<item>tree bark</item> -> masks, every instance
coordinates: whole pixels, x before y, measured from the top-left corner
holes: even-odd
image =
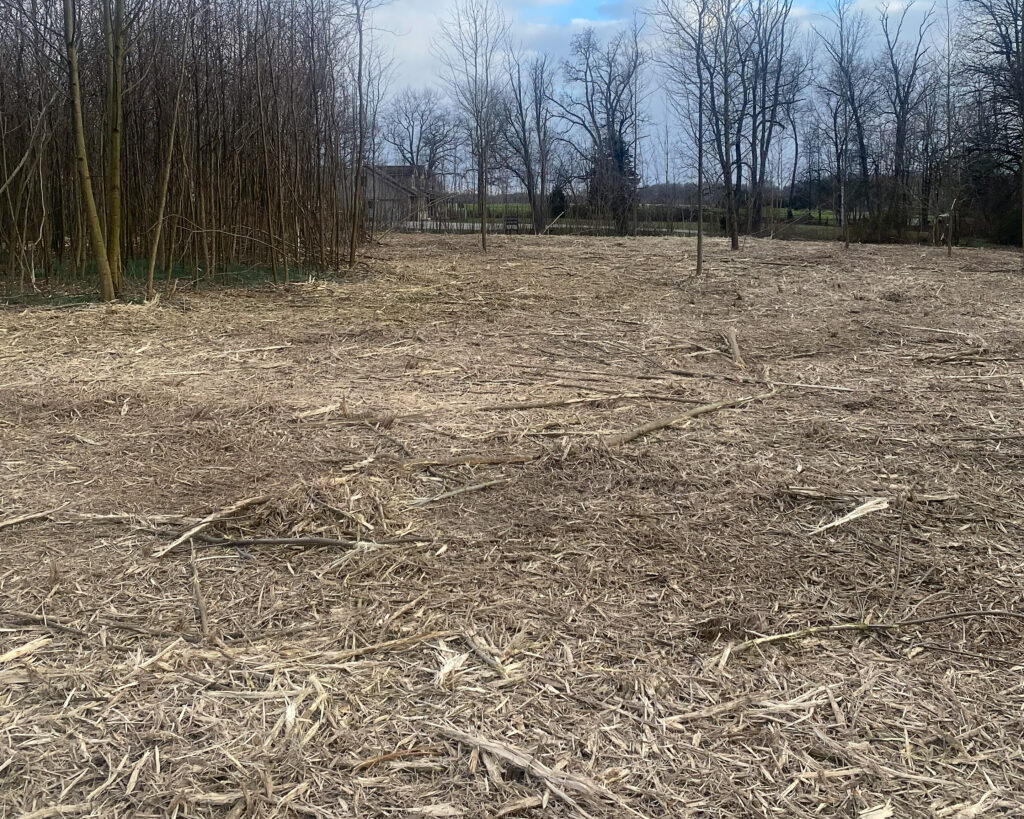
[[[99,274],[101,296],[104,301],[113,301],[116,296],[106,245],[95,199],[86,146],[77,47],[75,43],[75,9],[74,0],[63,0],[64,10],[65,47],[68,62],[77,170],[80,182],[87,227]]]
[[[481,229],[481,244],[483,252],[487,253],[487,238],[488,234],[487,215],[487,160],[482,138],[478,153],[478,204]]]
[[[703,224],[704,189],[704,151],[705,147],[704,132],[704,73],[703,69],[704,51],[704,39],[705,5],[702,0],[698,9],[698,30],[696,64],[697,70],[698,94],[697,157],[697,236],[696,267],[695,274],[698,280],[703,276],[703,241],[704,237]]]
[[[357,49],[357,98],[358,102],[357,123],[357,144],[355,162],[355,177],[353,183],[353,194],[348,265],[350,270],[355,267],[359,232],[362,192],[362,179],[364,171],[364,156],[366,144],[366,116],[365,93],[363,78],[364,70],[364,12],[362,0],[355,0],[354,5],[358,44]]]
[[[107,256],[115,291],[119,295],[124,286],[121,258],[122,192],[122,173],[121,169],[123,121],[123,74],[125,41],[124,20],[124,0],[105,0],[103,6],[106,31],[108,68],[107,117],[109,155],[106,178],[106,202]]]

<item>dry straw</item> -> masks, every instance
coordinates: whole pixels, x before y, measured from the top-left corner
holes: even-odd
[[[1021,601],[1024,597],[1022,443],[1024,340],[1015,267],[995,251],[865,247],[749,242],[737,255],[712,242],[707,283],[688,284],[692,241],[520,239],[481,257],[471,239],[395,237],[354,277],[336,282],[170,296],[157,306],[0,311],[0,817],[237,816],[953,817],[1016,816],[1024,799]]]

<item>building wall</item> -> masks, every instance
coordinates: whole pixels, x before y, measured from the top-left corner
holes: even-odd
[[[374,229],[384,229],[403,226],[408,222],[426,220],[429,216],[429,206],[428,197],[423,193],[382,171],[367,167],[364,185],[364,194],[367,224]]]

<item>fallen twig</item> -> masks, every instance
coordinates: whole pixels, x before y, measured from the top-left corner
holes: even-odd
[[[203,638],[207,637],[209,632],[208,618],[208,614],[203,594],[196,561],[195,545],[191,549],[190,565],[191,583],[199,629],[199,636]]]
[[[452,636],[452,631],[437,631],[433,632],[395,639],[350,650],[331,652],[319,652],[316,656],[316,660],[335,663],[343,662],[376,653],[398,651],[420,643]]]
[[[507,671],[502,664],[493,654],[486,642],[478,637],[475,632],[469,631],[464,635],[467,643],[482,661],[497,672],[501,677],[506,678],[509,676]]]
[[[312,536],[308,537],[268,537],[227,539],[206,537],[199,535],[193,545],[197,548],[248,548],[277,546],[324,547],[349,548],[381,546],[429,542],[429,538],[414,536],[406,536],[371,540],[359,539],[360,540]]]
[[[198,545],[206,547],[224,547],[241,548],[265,546],[312,546],[351,547],[364,543],[361,541],[322,537],[264,537],[260,538],[220,539],[211,538],[202,540]]]
[[[538,760],[531,754],[510,744],[472,735],[462,731],[444,726],[436,726],[437,730],[444,736],[482,752],[489,754],[501,761],[507,763],[542,782],[557,796],[566,799],[566,790],[578,795],[593,803],[602,804],[603,799],[620,805],[614,794],[598,782],[585,776],[554,770]]]
[[[89,637],[88,633],[72,626],[52,616],[37,615],[8,609],[9,610],[0,610],[0,614],[12,619],[16,623],[39,626],[56,632],[70,634],[80,637]]]
[[[782,387],[790,387],[800,389],[812,389],[853,393],[858,389],[836,385],[814,384],[795,382],[785,382],[774,380],[758,379],[736,375],[716,373],[704,373],[695,371],[678,369],[666,369],[666,374],[689,378],[719,380],[748,384],[771,385]],[[656,375],[649,378],[657,378]]]
[[[446,499],[463,494],[478,491],[507,483],[509,479],[505,477],[500,478],[476,484],[462,487],[428,498],[419,499],[409,504],[407,508],[422,507],[438,501]]]
[[[87,802],[41,808],[27,813],[22,814],[21,819],[53,819],[57,817],[69,816],[89,811],[92,807],[92,803]]]
[[[814,626],[783,633],[765,636],[734,645],[727,650],[728,654],[735,655],[755,647],[784,641],[801,639],[822,634],[836,633],[846,631],[897,631],[905,628],[950,620],[980,617],[991,617],[1015,619],[1024,622],[1024,613],[1005,610],[976,610],[961,612],[951,612],[943,614],[888,623],[851,622],[825,626]]]
[[[489,456],[485,455],[469,455],[453,456],[446,458],[407,460],[402,462],[403,468],[417,468],[437,466],[467,466],[517,464],[529,463],[539,459],[547,452],[543,448],[531,452]]]
[[[730,326],[726,334],[726,338],[729,345],[731,357],[733,364],[739,368],[746,369],[746,364],[742,357],[739,346],[736,329]]]
[[[871,513],[884,510],[889,508],[889,500],[886,498],[871,498],[847,514],[827,524],[817,527],[808,534],[813,535],[819,534],[825,531],[844,524]]]
[[[48,636],[43,636],[8,651],[0,656],[0,664],[11,662],[18,659],[32,655],[50,643],[52,638]]]
[[[0,530],[23,523],[46,518],[65,508],[68,504],[63,505],[45,511],[26,514],[9,518],[4,520],[0,520]]]
[[[661,719],[662,724],[669,729],[681,730],[680,723],[689,722],[718,716],[749,705],[753,699],[751,695],[745,695],[738,698],[706,707],[701,709]]]
[[[632,393],[621,393],[619,394],[571,398],[516,402],[483,406],[478,409],[482,411],[506,411],[553,408],[583,404],[601,403],[634,398],[642,398],[642,394]]]
[[[852,503],[862,500],[868,492],[878,490],[846,490],[824,487],[790,485],[784,487],[781,491],[794,498],[830,502],[837,502]],[[959,499],[959,495],[955,493],[923,493],[912,491],[906,495],[906,501],[912,503],[941,503]]]
[[[290,420],[294,421],[300,421],[321,416],[328,415],[344,406],[344,402],[340,402],[321,407],[295,413]]]
[[[87,632],[72,626],[68,622],[49,615],[38,615],[20,611],[0,609],[0,614],[22,624],[38,626],[56,632],[69,634],[82,638],[88,638],[94,636]],[[172,631],[148,629],[122,620],[102,616],[94,618],[94,622],[102,626],[113,629],[126,631],[148,637],[163,638],[181,638],[188,642],[195,642],[195,637],[191,635],[184,635]]]
[[[589,404],[602,404],[628,400],[644,400],[686,403],[698,403],[699,399],[688,398],[679,396],[671,396],[648,393],[637,392],[633,393],[622,393],[565,399],[530,401],[491,405],[480,407],[478,411],[505,411],[556,408],[566,406],[571,406]]]
[[[100,514],[96,513],[69,512],[66,513],[71,520],[76,521],[110,522],[115,523],[127,523],[139,525],[145,528],[152,528],[157,524],[190,524],[198,523],[200,519],[188,516],[171,514],[158,515],[123,513]],[[61,523],[70,522],[61,519]]]
[[[768,399],[779,393],[774,388],[771,392],[735,399],[726,399],[696,407],[681,415],[660,418],[625,432],[604,436],[603,441],[608,448],[619,446],[651,432],[665,428],[699,416],[727,408],[737,407],[754,401]]]
[[[439,755],[440,751],[438,748],[430,747],[418,747],[414,748],[397,750],[392,752],[361,760],[352,764],[352,771],[356,773],[382,763],[410,757],[433,756]]]
[[[417,597],[403,605],[387,617],[381,625],[381,634],[385,633],[392,623],[414,608],[427,597],[429,591],[425,591]]]
[[[185,542],[214,523],[230,516],[250,506],[265,502],[271,499],[272,495],[261,495],[242,500],[221,509],[207,516],[173,541],[168,545],[158,550],[153,554],[154,558],[162,557],[181,544]]]

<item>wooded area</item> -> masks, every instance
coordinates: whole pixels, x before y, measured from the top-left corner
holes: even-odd
[[[231,270],[267,270],[274,281],[353,266],[359,244],[378,230],[403,229],[440,204],[461,201],[460,227],[479,230],[486,245],[488,203],[510,192],[529,207],[528,229],[540,234],[570,208],[597,227],[624,235],[639,230],[641,191],[659,185],[661,206],[681,207],[697,231],[709,224],[730,236],[774,234],[778,211],[791,221],[821,224],[823,207],[849,241],[987,242],[1016,244],[1021,238],[1024,116],[1024,4],[1019,0],[950,0],[930,6],[881,6],[872,14],[843,0],[809,19],[796,17],[791,0],[658,0],[618,32],[588,28],[574,36],[564,56],[539,53],[514,38],[509,20],[496,0],[458,0],[446,12],[434,46],[440,72],[432,85],[396,88],[392,48],[372,22],[385,0],[8,0],[0,8],[0,278],[15,296],[47,281],[93,279],[106,300],[124,292],[126,273],[150,296],[161,277],[203,279]],[[429,203],[414,214],[382,220],[383,205],[367,198],[365,176],[387,166],[406,166],[429,182]]]
[[[384,89],[386,60],[364,36],[372,3],[365,0],[337,4],[234,0],[212,3],[133,0],[67,1],[60,5],[30,1],[0,6],[0,107],[3,166],[2,246],[6,276],[16,289],[42,275],[80,276],[87,268],[96,272],[104,299],[123,292],[125,267],[145,259],[146,289],[152,293],[155,276],[184,266],[197,278],[234,265],[265,265],[276,280],[287,281],[295,268],[323,272],[346,264],[352,228],[354,185]]]

